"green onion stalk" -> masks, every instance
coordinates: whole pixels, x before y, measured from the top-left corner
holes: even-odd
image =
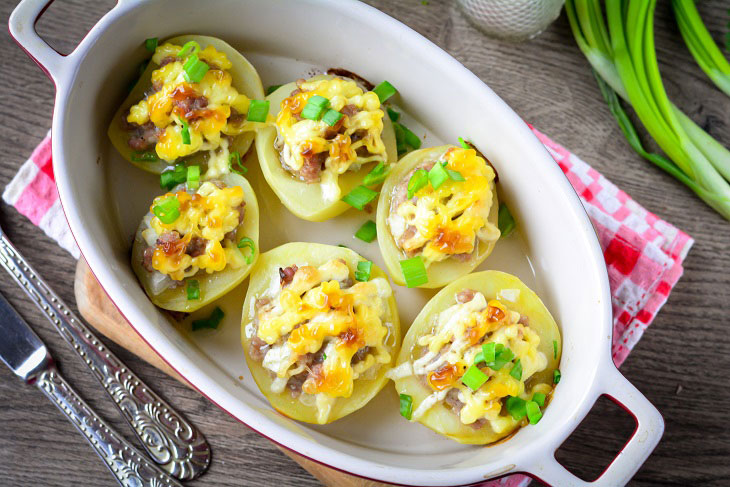
[[[730,64],[717,46],[704,24],[696,8],[694,0],[672,0],[672,5],[680,32],[688,48],[698,64],[719,89],[723,91],[726,95],[730,96]]]
[[[660,76],[654,43],[654,27],[653,22],[656,0],[607,0],[605,17],[599,0],[566,0],[566,9],[577,44],[594,69],[603,95],[632,147],[642,156],[685,184],[710,206],[730,221],[730,152],[688,117],[668,99]],[[644,126],[668,158],[645,151],[637,134],[616,95],[630,103]]]

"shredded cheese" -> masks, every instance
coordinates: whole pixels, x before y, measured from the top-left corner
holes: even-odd
[[[338,176],[367,162],[387,160],[387,154],[381,135],[383,128],[383,112],[377,95],[370,91],[365,92],[354,81],[340,78],[307,81],[301,84],[300,92],[283,100],[276,120],[277,134],[276,146],[280,151],[285,168],[295,173],[302,169],[305,163],[305,159],[319,153],[326,153],[322,171],[319,176],[326,199],[331,200],[339,199],[340,193],[337,183]],[[356,113],[342,117],[336,136],[326,136],[333,129],[322,120],[301,119],[299,116],[310,98],[315,95],[319,95],[329,99],[330,108],[339,111],[349,105],[357,109]],[[367,155],[359,155],[358,150],[362,148],[367,150]]]
[[[182,190],[157,197],[150,207],[150,212],[161,202],[174,197],[179,203],[179,217],[170,223],[164,223],[156,216],[149,217],[147,229],[143,230],[142,235],[146,242],[155,242],[152,264],[154,269],[174,280],[181,280],[203,270],[210,273],[222,270],[228,265],[234,268],[240,267],[245,261],[235,243],[225,239],[226,234],[237,229],[244,199],[243,189],[238,186],[220,188],[211,182],[204,182],[194,194]],[[206,240],[203,254],[194,257],[185,253],[186,247],[195,238],[201,238]],[[181,238],[168,243],[156,243],[159,236],[176,231]]]
[[[318,268],[307,265],[299,267],[290,283],[271,296],[268,303],[257,310],[256,317],[258,325],[257,336],[271,346],[263,358],[262,366],[271,371],[278,390],[282,390],[288,379],[305,371],[310,372],[302,385],[301,401],[309,402],[314,395],[320,423],[325,423],[336,398],[352,396],[355,379],[369,377],[370,372],[391,361],[391,355],[385,344],[389,331],[384,320],[388,312],[387,300],[391,293],[389,285],[382,277],[365,282],[357,282],[348,288],[342,286],[350,277],[350,269],[343,260],[336,259],[328,262]],[[307,355],[322,352],[323,360],[315,372],[307,365]],[[365,357],[353,364],[353,355],[365,346],[370,348]]]
[[[417,360],[405,362],[390,372],[388,376],[394,380],[411,375],[422,376],[433,391],[418,406],[413,415],[413,420],[417,420],[435,405],[444,401],[450,390],[455,389],[458,399],[463,405],[458,413],[461,422],[467,425],[483,420],[490,424],[493,430],[498,433],[505,431],[516,423],[511,417],[502,415],[502,400],[508,396],[519,396],[530,397],[525,389],[525,383],[532,375],[545,369],[548,362],[544,354],[538,350],[540,339],[537,333],[519,322],[520,314],[508,308],[499,300],[487,300],[481,292],[476,292],[471,300],[465,303],[457,303],[439,313],[435,318],[432,331],[417,340],[417,345],[425,349],[425,353]],[[522,368],[521,380],[510,376],[511,367],[507,365],[496,371],[489,368],[482,368],[489,378],[476,392],[462,383],[460,378],[471,364],[486,342],[498,343],[514,352],[514,362],[519,358]],[[512,290],[500,290],[510,296]],[[451,374],[439,374],[446,370]],[[438,384],[434,375],[439,375]]]
[[[225,140],[224,135],[233,136],[257,129],[261,124],[246,121],[245,116],[250,104],[250,99],[234,87],[231,73],[232,63],[223,52],[218,51],[210,45],[196,53],[200,60],[208,64],[210,68],[199,83],[187,82],[183,65],[192,53],[183,58],[176,57],[182,46],[166,43],[157,47],[151,61],[159,66],[167,57],[175,59],[154,70],[151,75],[152,86],[156,91],[149,93],[129,110],[127,121],[141,126],[151,121],[161,133],[155,146],[157,156],[166,161],[172,161],[203,151],[209,151],[211,158]],[[189,126],[190,144],[183,143],[183,119]],[[205,96],[204,106],[190,103]],[[243,117],[231,117],[233,113],[243,114]],[[184,107],[189,105],[193,107],[188,112]]]
[[[496,241],[499,237],[500,233],[497,227],[488,221],[493,199],[492,194],[495,175],[494,170],[472,149],[464,149],[451,147],[438,160],[426,162],[438,163],[446,161],[445,169],[459,172],[466,181],[457,181],[449,179],[436,189],[429,183],[415,193],[415,199],[406,199],[398,202],[398,207],[390,207],[390,214],[387,221],[392,235],[401,249],[408,253],[417,253],[422,256],[426,265],[444,260],[454,255],[470,254],[474,251],[478,239],[485,242]],[[406,234],[407,228],[416,227],[414,232]],[[406,179],[402,184],[409,184]]]

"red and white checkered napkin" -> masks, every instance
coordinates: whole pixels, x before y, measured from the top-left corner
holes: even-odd
[[[622,363],[652,321],[683,272],[682,263],[693,243],[693,238],[645,209],[579,158],[532,127],[534,133],[546,147],[574,187],[594,225],[604,252],[611,287],[614,322],[613,345],[613,359],[618,366]],[[58,199],[51,162],[50,132],[34,151],[2,194],[4,201],[13,206],[75,257],[79,258],[79,253],[67,224]],[[485,487],[523,487],[530,479],[522,475],[513,475],[498,480],[484,483]]]

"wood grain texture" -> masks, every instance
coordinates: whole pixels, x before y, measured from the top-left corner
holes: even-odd
[[[724,374],[729,368],[730,226],[678,183],[632,153],[600,97],[587,63],[576,47],[564,14],[535,41],[516,45],[487,39],[465,21],[452,1],[370,0],[371,4],[408,25],[452,54],[510,104],[521,116],[583,158],[647,208],[691,234],[697,241],[686,262],[685,274],[654,323],[623,366],[622,371],[660,410],[666,419],[665,437],[631,483],[640,486],[728,485],[730,481],[730,390],[717,384],[728,382]],[[107,472],[73,428],[40,393],[17,382],[7,369],[0,367],[0,484],[7,486],[115,485]],[[107,343],[116,354],[202,429],[214,447],[214,458],[210,471],[193,485],[207,486],[260,485],[319,486],[319,482],[266,440],[247,429],[194,392],[114,343]],[[2,30],[0,37],[4,66],[0,80],[0,131],[6,156],[0,168],[0,185],[3,189],[49,128],[53,106],[53,85]],[[671,99],[726,146],[730,145],[730,104],[697,67],[678,34],[667,0],[661,0],[657,11],[656,40],[662,73]],[[86,369],[18,288],[3,276],[0,289],[46,341],[64,373],[84,398],[122,432],[126,427]],[[0,225],[67,303],[73,303],[74,260],[11,208],[0,208]],[[594,471],[598,458],[606,458],[621,445],[624,413],[599,405],[596,420],[581,428],[558,457],[582,476]],[[113,5],[113,1],[56,0],[37,26],[40,33],[62,52],[69,52],[86,31]],[[717,40],[722,38],[728,18],[726,1],[698,1],[700,12]],[[15,1],[0,1],[0,15],[7,20]]]

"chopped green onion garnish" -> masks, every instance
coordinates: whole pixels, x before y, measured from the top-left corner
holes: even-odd
[[[337,123],[343,116],[340,112],[333,109],[329,109],[323,116],[321,120],[330,126],[335,126]]]
[[[553,373],[553,382],[554,384],[558,384],[560,382],[561,378],[561,374],[559,370],[557,368]]]
[[[191,143],[190,130],[188,122],[184,119],[183,118],[179,118],[180,123],[181,122],[182,126],[181,135],[183,144],[188,145],[192,144]]]
[[[557,359],[558,355],[558,344],[556,340],[553,340],[553,345],[554,359]]]
[[[412,396],[405,394],[399,394],[400,408],[400,412],[401,416],[405,417],[407,419],[411,421],[413,404],[412,403]]]
[[[329,107],[330,103],[329,99],[325,97],[318,95],[314,95],[308,99],[308,104],[311,104],[316,106],[320,106],[324,108],[325,108]]]
[[[498,349],[500,351],[504,348],[502,344],[497,344],[492,342],[482,344],[482,350],[476,354],[474,360],[474,364],[477,364],[481,362],[485,362],[488,364],[492,363],[495,361],[497,350],[497,345],[503,348]]]
[[[200,182],[200,166],[196,165],[187,167],[187,184],[188,188],[193,189],[198,189]]]
[[[420,255],[412,258],[400,261],[400,265],[407,287],[411,288],[419,286],[428,282],[428,277],[424,263]]]
[[[307,104],[304,108],[300,114],[302,118],[317,121],[319,120],[325,108],[319,106]]]
[[[427,185],[429,178],[429,172],[423,169],[417,169],[413,174],[410,179],[408,183],[407,190],[407,198],[410,199],[422,188]]]
[[[501,233],[501,237],[507,237],[514,231],[515,227],[515,221],[508,208],[505,203],[500,203],[499,207],[498,218],[498,227]]]
[[[329,106],[329,100],[322,96],[318,95],[314,95],[308,99],[307,103],[300,114],[302,118],[318,121],[323,113]]]
[[[386,108],[389,117],[392,122],[396,122],[398,121],[400,117],[400,113],[396,111],[389,107]]]
[[[267,97],[269,95],[280,88],[280,87],[284,85],[278,84],[280,85],[272,85],[267,88],[265,93]]]
[[[461,182],[465,181],[465,179],[461,173],[457,171],[448,169],[446,169],[446,171],[450,179],[454,181]]]
[[[148,51],[153,52],[154,52],[158,45],[158,39],[159,38],[155,37],[153,38],[149,38],[145,40],[145,47]]]
[[[508,396],[505,405],[507,410],[510,414],[516,421],[520,421],[522,419],[526,416],[526,401],[518,397]]]
[[[495,349],[496,353],[495,360],[492,362],[487,362],[486,365],[496,371],[500,370],[502,368],[514,358],[514,354],[510,349],[505,347],[501,344],[497,344]]]
[[[488,379],[488,376],[483,372],[475,365],[471,365],[464,374],[461,379],[462,382],[473,391],[477,391]]]
[[[154,152],[141,152],[137,151],[132,153],[131,160],[135,162],[154,162],[160,160]]]
[[[405,141],[406,144],[414,149],[418,149],[421,145],[421,141],[419,137],[404,125],[400,124],[403,129],[404,133]]]
[[[358,210],[363,210],[364,206],[374,199],[378,195],[378,191],[374,191],[360,184],[341,199]]]
[[[396,145],[398,156],[408,151],[407,146],[405,142],[405,133],[404,128],[401,124],[397,122],[393,122],[393,126],[396,140]]]
[[[464,149],[468,149],[472,148],[470,146],[462,137],[458,137],[458,139],[460,146]]]
[[[185,78],[187,82],[199,83],[208,71],[210,67],[206,63],[200,60],[196,54],[192,54],[183,65]]]
[[[511,376],[517,380],[521,380],[522,378],[522,369],[521,360],[517,359],[512,367],[510,371],[510,376]]]
[[[375,87],[372,91],[377,95],[381,103],[385,102],[388,99],[394,95],[397,91],[394,86],[387,81],[383,81]]]
[[[496,342],[490,342],[482,345],[482,350],[484,361],[488,363],[494,362],[496,355]]]
[[[390,167],[383,162],[379,162],[365,177],[363,180],[363,186],[371,186],[379,184],[383,181],[390,171]]]
[[[179,184],[186,182],[187,176],[187,172],[185,166],[181,164],[178,164],[172,169],[167,170],[160,174],[160,187],[169,191],[171,189]]]
[[[527,401],[526,406],[526,411],[528,419],[530,424],[537,424],[542,417],[542,413],[538,404],[534,401]]]
[[[437,163],[428,171],[428,178],[431,184],[434,189],[438,189],[449,177],[449,176],[442,164]]]
[[[195,331],[205,328],[216,329],[219,325],[224,316],[224,312],[220,308],[216,306],[216,307],[208,318],[197,320],[192,321],[192,330]]]
[[[180,215],[179,208],[180,204],[177,198],[173,196],[156,204],[153,208],[153,213],[162,223],[167,224],[173,223]]]
[[[186,292],[187,290],[187,300],[196,300],[200,299],[200,286],[198,280],[192,279],[187,281]]]
[[[538,392],[533,394],[532,401],[536,402],[541,408],[545,406],[546,395]]]
[[[250,103],[247,116],[247,120],[253,122],[266,122],[270,107],[270,101],[266,100],[251,100]]]
[[[322,355],[322,360],[325,361],[327,357],[327,356],[324,352]]]
[[[359,261],[357,267],[357,269],[354,274],[356,280],[358,281],[365,282],[369,281],[371,273],[372,267],[372,261]]]
[[[236,174],[242,175],[246,174],[248,170],[242,163],[239,152],[232,152],[229,157],[229,169],[233,172],[238,173]]]
[[[361,226],[355,234],[355,237],[365,242],[370,243],[375,239],[377,235],[376,224],[372,220],[368,220]]]
[[[189,41],[184,44],[179,52],[178,51],[177,57],[186,57],[189,53],[196,54],[200,51],[200,45],[195,41]]]
[[[255,244],[252,239],[248,237],[244,237],[238,242],[237,247],[240,249],[246,248],[250,248],[251,252],[250,256],[245,256],[246,261],[248,265],[252,264],[256,249]]]

